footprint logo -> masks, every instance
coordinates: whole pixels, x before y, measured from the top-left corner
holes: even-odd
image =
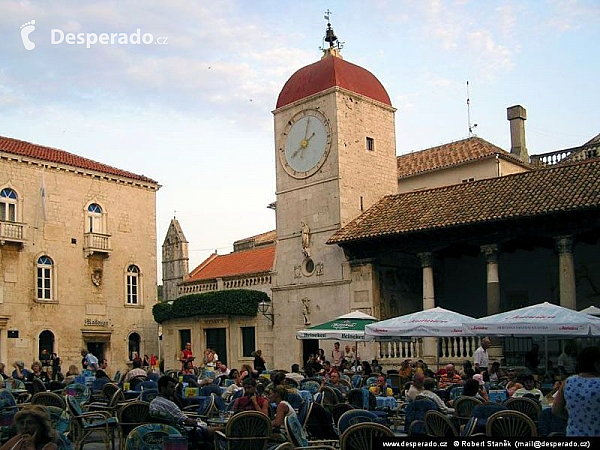
[[[35,48],[35,44],[29,39],[29,35],[35,30],[35,20],[31,20],[31,21],[26,23],[21,26],[21,35],[24,47],[28,50],[32,50]]]

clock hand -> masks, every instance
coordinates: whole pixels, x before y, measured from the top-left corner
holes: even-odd
[[[300,147],[291,154],[291,158],[295,158],[298,153],[302,150],[303,150],[303,147],[302,146]]]
[[[307,136],[308,135],[308,131],[310,119],[310,115],[307,119],[305,131],[305,140]]]
[[[313,137],[315,136],[315,132],[313,132],[310,137],[304,139],[307,141],[307,144],[312,138]]]

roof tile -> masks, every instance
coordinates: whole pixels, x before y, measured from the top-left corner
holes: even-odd
[[[405,178],[429,171],[438,170],[475,160],[487,158],[496,155],[526,167],[531,168],[529,164],[522,161],[508,152],[478,137],[471,137],[469,138],[416,152],[398,156],[397,161],[398,178]]]
[[[126,171],[104,164],[61,150],[11,138],[0,136],[0,151],[13,154],[37,159],[54,163],[67,165],[87,170],[95,171],[123,177],[145,182],[156,184],[157,182],[145,176]]]
[[[573,211],[600,208],[600,160],[594,159],[566,166],[559,166],[473,182],[394,195],[386,196],[360,216],[334,234],[329,240],[329,245],[374,238],[470,224],[500,221],[520,217],[536,217],[562,211]]]
[[[272,271],[275,254],[275,245],[270,245],[243,251],[233,252],[226,255],[219,255],[213,254],[191,272],[189,277],[185,282],[190,282],[243,275],[267,272]]]

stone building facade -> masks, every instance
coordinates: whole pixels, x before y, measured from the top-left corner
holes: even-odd
[[[11,368],[13,360],[23,360],[28,366],[38,358],[42,349],[59,354],[65,371],[69,364],[81,364],[80,349],[87,348],[98,357],[107,357],[112,371],[124,370],[133,351],[158,354],[157,325],[152,318],[152,307],[156,302],[156,193],[160,186],[149,178],[102,164],[56,149],[8,138],[0,137],[0,359]]]

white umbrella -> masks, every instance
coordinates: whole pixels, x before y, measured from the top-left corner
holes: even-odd
[[[365,326],[365,334],[368,336],[373,336],[380,340],[393,337],[408,336],[415,337],[423,337],[427,336],[432,337],[461,336],[473,333],[464,330],[463,324],[469,324],[477,319],[439,307],[425,310],[385,320]]]
[[[499,336],[522,335],[570,336],[600,335],[600,319],[587,314],[546,302],[530,306],[477,319],[473,323],[465,324],[464,328],[466,332],[481,335],[494,335]]]
[[[595,306],[591,306],[589,307],[584,309],[579,312],[583,313],[588,314],[595,316],[600,316],[600,308],[599,308]]]

